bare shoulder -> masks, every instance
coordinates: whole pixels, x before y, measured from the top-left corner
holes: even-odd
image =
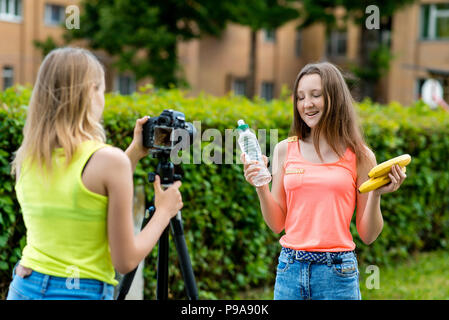
[[[287,151],[288,139],[284,139],[275,145],[274,151],[279,153],[278,156],[286,155]]]
[[[272,172],[280,172],[276,170],[279,168],[282,168],[285,161],[287,155],[287,151],[288,139],[284,139],[275,145],[275,147],[273,151],[273,161],[274,171]]]
[[[130,162],[126,154],[118,148],[108,146],[100,149],[94,152],[83,171],[82,180],[86,188],[93,192],[103,195],[108,196],[111,185],[118,185],[116,181],[127,179],[132,179],[132,171]]]
[[[376,157],[374,153],[368,146],[364,145],[366,157],[362,157],[362,159],[361,163],[357,165],[357,169],[358,175],[362,177],[367,176],[367,173],[377,164]]]
[[[105,169],[108,170],[127,169],[131,169],[131,165],[130,161],[128,157],[123,150],[115,147],[108,146],[100,149],[94,153],[91,160]]]
[[[377,161],[376,162],[376,157],[374,153],[369,147],[365,145],[364,147],[367,155],[368,155],[368,161],[367,166],[376,165]]]

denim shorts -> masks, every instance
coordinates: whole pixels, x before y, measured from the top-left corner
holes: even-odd
[[[12,281],[10,284],[8,293],[7,300],[112,300],[114,295],[114,286],[94,279],[75,279],[52,276],[37,272],[33,270],[31,274],[23,278],[15,273],[16,265],[13,270]]]
[[[353,251],[340,253],[338,255],[338,259],[330,258],[330,254],[327,254],[327,259],[323,262],[318,263],[313,261],[300,259],[299,260],[295,250],[282,248],[278,261],[274,294],[274,300],[361,300],[361,295],[359,285],[359,274],[356,256]]]

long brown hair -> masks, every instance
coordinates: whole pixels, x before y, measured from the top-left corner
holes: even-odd
[[[85,140],[96,140],[100,142],[105,142],[105,132],[100,122],[95,118],[90,96],[92,84],[100,86],[104,78],[104,71],[102,66],[95,56],[85,49],[65,47],[53,50],[44,59],[39,70],[30,101],[23,133],[23,142],[15,154],[12,164],[12,173],[15,174],[25,159],[29,159],[32,163],[36,162],[40,168],[47,168],[51,173],[52,153],[55,148],[62,147],[65,154],[67,163],[69,163],[78,144]]]
[[[319,62],[321,63],[308,64],[300,71],[294,83],[293,104],[293,121],[290,130],[289,136],[298,136],[299,139],[303,140],[311,135],[311,129],[302,119],[297,108],[298,100],[298,86],[301,79],[304,75],[316,74],[320,75],[324,100],[324,107],[323,114],[314,131],[312,139],[316,150],[321,160],[323,160],[320,152],[319,143],[319,138],[322,134],[334,152],[342,158],[344,150],[348,147],[356,154],[357,162],[362,161],[369,161],[368,151],[354,106],[354,101],[342,74],[337,67],[330,63],[326,62]],[[341,147],[345,147],[342,151]]]

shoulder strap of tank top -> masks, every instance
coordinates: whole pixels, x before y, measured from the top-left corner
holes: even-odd
[[[287,159],[288,159],[294,156],[293,153],[295,149],[296,145],[298,142],[298,137],[296,136],[290,136],[292,137],[288,137],[287,142]]]
[[[290,160],[298,160],[298,151],[299,153],[298,146],[298,136],[291,136],[287,138],[287,155],[286,160],[284,164],[284,167],[289,161]]]
[[[83,172],[89,161],[95,152],[104,147],[110,146],[104,143],[98,142],[94,142],[91,144],[86,148],[85,149],[83,153],[81,163],[80,161],[81,169],[81,173]]]
[[[104,147],[108,146],[107,144],[91,140],[86,143],[86,144],[82,145],[80,150],[77,150],[81,153],[79,162],[78,164],[80,172],[82,173],[82,172],[87,164],[87,163],[95,152]]]

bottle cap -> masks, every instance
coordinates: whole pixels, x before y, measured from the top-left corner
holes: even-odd
[[[237,121],[238,125],[237,129],[244,131],[245,130],[249,128],[250,127],[246,124],[245,124],[244,120],[241,119]]]

